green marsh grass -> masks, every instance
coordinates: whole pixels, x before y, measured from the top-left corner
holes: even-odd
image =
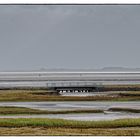
[[[72,128],[113,128],[130,127],[140,127],[140,119],[123,119],[108,121],[76,121],[68,120],[58,119],[54,119],[40,118],[42,119],[36,118],[23,118],[13,119],[9,118],[7,119],[1,118],[0,121],[0,127],[45,127],[49,128],[50,127],[55,127]]]

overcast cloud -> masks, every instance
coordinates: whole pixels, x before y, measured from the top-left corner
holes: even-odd
[[[118,5],[114,6],[100,5],[84,5],[86,6],[78,5],[62,5],[31,5],[14,5],[16,6],[10,5],[0,5],[0,71],[7,70],[36,70],[41,68],[45,68],[49,69],[54,68],[62,68],[81,69],[98,68],[114,66],[117,67],[140,67],[140,5]]]

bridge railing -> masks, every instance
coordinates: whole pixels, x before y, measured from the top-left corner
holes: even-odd
[[[99,86],[97,87],[102,86],[102,83],[88,82],[61,82],[57,83],[53,82],[54,83],[46,83],[46,87],[50,88],[53,87],[70,87],[75,86],[73,87],[77,86],[75,87],[86,86],[97,86],[95,87]]]

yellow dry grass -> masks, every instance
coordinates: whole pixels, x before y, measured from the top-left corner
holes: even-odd
[[[111,128],[107,129],[95,128],[86,128],[88,129],[81,128],[83,129],[77,128],[60,128],[62,127],[54,128],[36,127],[27,127],[13,128],[9,128],[1,127],[0,130],[0,136],[140,136],[140,127],[124,128]]]

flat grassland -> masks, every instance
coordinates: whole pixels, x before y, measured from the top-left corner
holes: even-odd
[[[76,121],[57,119],[35,119],[31,118],[33,119],[0,119],[0,126],[1,132],[0,130],[0,135],[99,135],[97,136],[101,135],[108,136],[106,135],[113,136],[111,135],[123,136],[127,135],[129,136],[140,135],[140,119],[125,119],[109,121]]]

